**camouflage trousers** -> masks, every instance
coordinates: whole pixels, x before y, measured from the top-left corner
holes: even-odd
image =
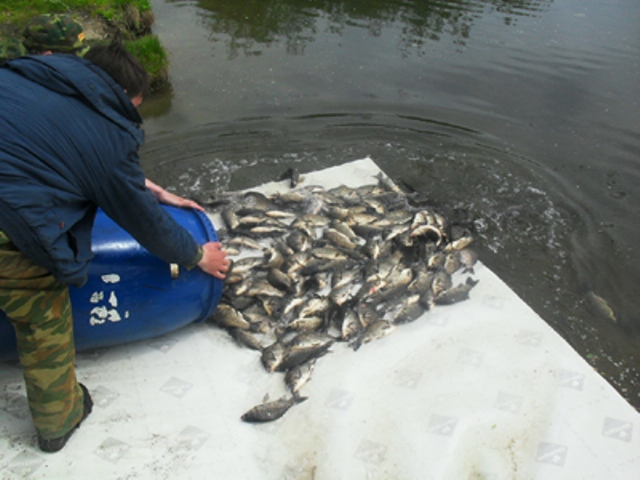
[[[75,350],[71,307],[68,287],[60,283],[45,269],[33,263],[20,252],[4,233],[0,231],[0,306],[15,329],[19,356],[22,365],[29,406],[34,424],[39,435],[45,439],[57,438],[67,433],[81,420],[83,413],[83,393],[76,380],[75,367]]]

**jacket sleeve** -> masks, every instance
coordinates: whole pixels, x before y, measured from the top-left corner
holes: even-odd
[[[109,169],[100,173],[101,180],[93,188],[94,201],[112,219],[150,252],[168,263],[176,263],[186,267],[193,267],[199,258],[199,246],[188,231],[175,220],[166,210],[161,207],[156,199],[145,186],[145,177],[139,165],[137,152],[130,151],[129,155],[116,159]]]

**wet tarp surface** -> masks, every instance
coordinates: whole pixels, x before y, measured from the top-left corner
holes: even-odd
[[[518,479],[605,479],[635,480],[640,478],[640,415],[550,327],[489,269],[478,263],[472,277],[480,282],[470,291],[470,299],[450,306],[436,306],[412,323],[401,325],[386,337],[371,342],[354,351],[344,343],[335,343],[328,354],[318,360],[311,380],[301,390],[306,399],[273,423],[245,424],[239,417],[268,393],[272,400],[286,394],[282,373],[267,373],[260,362],[260,353],[238,345],[225,331],[209,323],[195,324],[152,340],[77,354],[78,379],[88,386],[95,402],[94,412],[57,455],[38,451],[18,363],[0,363],[0,478],[7,479],[91,478],[154,479]],[[304,184],[356,186],[374,182],[378,168],[372,160],[364,159],[305,175]],[[285,181],[260,187],[266,193],[287,189]],[[457,274],[454,284],[469,276]]]

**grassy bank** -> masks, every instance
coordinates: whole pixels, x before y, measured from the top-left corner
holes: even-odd
[[[162,90],[168,87],[168,57],[158,38],[150,32],[154,19],[149,0],[4,0],[0,12],[0,39],[16,38],[21,39],[22,32],[32,17],[46,13],[62,13],[70,15],[84,26],[87,43],[92,44],[104,41],[115,32],[119,31],[125,40],[126,48],[138,57],[149,74],[152,92]]]

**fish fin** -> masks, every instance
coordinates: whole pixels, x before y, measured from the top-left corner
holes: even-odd
[[[292,397],[296,403],[301,403],[307,400],[309,398],[305,396],[301,396],[299,392],[294,392],[296,393],[293,393]]]
[[[476,285],[479,281],[480,280],[475,280],[471,277],[467,277],[466,282],[466,284],[472,287]]]

